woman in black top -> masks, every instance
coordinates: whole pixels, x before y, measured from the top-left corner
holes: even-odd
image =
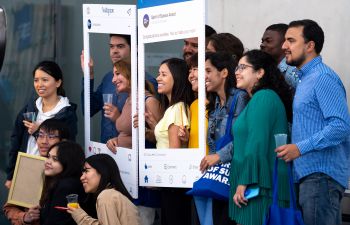
[[[53,118],[63,122],[69,127],[70,133],[69,140],[75,140],[77,133],[77,119],[76,110],[77,106],[73,103],[65,96],[65,92],[63,88],[63,74],[58,64],[52,61],[42,61],[36,65],[32,73],[34,88],[38,96],[35,100],[31,99],[21,110],[18,114],[15,121],[11,136],[11,145],[9,153],[9,163],[7,169],[7,180],[5,184],[6,187],[10,188],[18,152],[23,152],[34,155],[39,155],[38,149],[34,138],[37,134],[39,125],[47,119]],[[35,117],[30,121],[25,120],[23,113],[27,112],[35,112]]]
[[[40,225],[74,225],[76,224],[70,215],[65,211],[56,209],[55,206],[67,207],[67,201],[66,196],[70,194],[79,194],[79,203],[84,209],[84,205],[83,201],[87,198],[80,180],[81,172],[85,158],[83,149],[77,144],[73,142],[65,141],[56,144],[51,147],[48,154],[48,158],[45,162],[45,181],[41,199],[40,200],[40,205],[41,209],[40,214]]]

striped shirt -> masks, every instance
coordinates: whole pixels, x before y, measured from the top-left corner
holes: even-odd
[[[303,66],[298,72],[300,82],[297,87],[293,104],[293,113],[292,142],[298,146],[301,156],[294,160],[294,169],[296,181],[315,172],[320,172],[328,175],[345,187],[346,187],[350,173],[350,118],[346,98],[346,91],[339,77],[335,72],[322,62],[321,56],[318,56]]]
[[[286,62],[286,58],[284,57],[278,65],[279,70],[283,73],[286,81],[288,85],[290,85],[294,90],[299,82],[299,80],[297,72],[297,68],[293,66],[288,65]]]

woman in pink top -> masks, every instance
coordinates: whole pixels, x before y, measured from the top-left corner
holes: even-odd
[[[106,144],[108,148],[114,153],[116,153],[116,147],[132,148],[132,131],[131,102],[131,68],[130,64],[124,61],[119,61],[114,64],[113,73],[114,73],[112,81],[116,88],[118,92],[126,92],[130,95],[126,100],[124,106],[120,115],[116,120],[116,128],[120,134],[118,136],[108,140]]]

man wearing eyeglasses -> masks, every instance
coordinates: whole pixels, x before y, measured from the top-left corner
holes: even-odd
[[[68,127],[63,123],[60,121],[53,119],[49,119],[45,121],[39,126],[39,131],[35,136],[39,151],[40,156],[47,157],[47,154],[50,147],[55,144],[63,140],[68,140],[70,136]]]
[[[54,119],[48,119],[43,122],[39,127],[38,132],[35,136],[37,143],[39,151],[40,156],[47,157],[48,151],[51,146],[63,140],[68,140],[70,137],[69,129],[66,124],[58,120]],[[40,210],[36,207],[29,208],[24,208],[19,206],[13,205],[6,203],[3,208],[4,213],[7,219],[13,224],[17,225],[26,224],[30,224],[34,225],[39,224],[39,220],[33,220],[33,218],[39,218],[40,214]]]
[[[38,132],[34,135],[36,139],[36,142],[38,146],[38,151],[33,154],[37,154],[41,156],[46,157],[49,147],[50,147],[54,144],[62,140],[66,140],[71,139],[69,129],[66,124],[61,121],[54,119],[48,119],[41,123],[38,129]],[[16,161],[10,161],[8,166],[7,168],[7,172],[8,176],[12,178],[15,167],[15,165]],[[11,180],[10,179],[6,181],[5,186],[10,189],[11,184]]]

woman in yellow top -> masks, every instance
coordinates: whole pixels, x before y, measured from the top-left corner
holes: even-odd
[[[184,127],[180,127],[178,135],[182,141],[188,141],[188,148],[199,148],[198,127],[198,98],[197,100],[198,92],[198,53],[196,53],[188,60],[189,72],[188,79],[192,86],[192,90],[194,93],[196,98],[192,103],[190,106],[190,129],[189,130]],[[207,113],[206,115],[205,126],[205,130],[207,130],[208,126]],[[206,144],[206,154],[208,154],[208,147]]]
[[[163,117],[156,126],[154,131],[157,142],[157,149],[181,148],[183,147],[187,148],[187,143],[182,142],[178,136],[178,132],[181,126],[189,127],[190,123],[188,116],[189,116],[189,109],[188,105],[191,104],[193,97],[191,86],[187,78],[188,76],[188,68],[186,63],[183,59],[171,58],[162,62],[159,69],[159,73],[157,78],[158,86],[162,108],[166,110]],[[161,199],[162,224],[172,225],[176,225],[180,224],[184,225],[191,224],[191,197],[185,194],[188,189],[178,188],[162,188]]]
[[[193,99],[193,94],[191,90],[190,84],[187,78],[188,68],[184,60],[175,58],[171,58],[162,62],[159,69],[159,73],[157,78],[158,86],[162,108],[166,110],[162,118],[155,127],[155,135],[157,143],[157,149],[172,148],[178,148],[187,147],[187,143],[183,143],[178,136],[178,131],[181,126],[188,127],[190,126],[189,113],[189,106]]]

